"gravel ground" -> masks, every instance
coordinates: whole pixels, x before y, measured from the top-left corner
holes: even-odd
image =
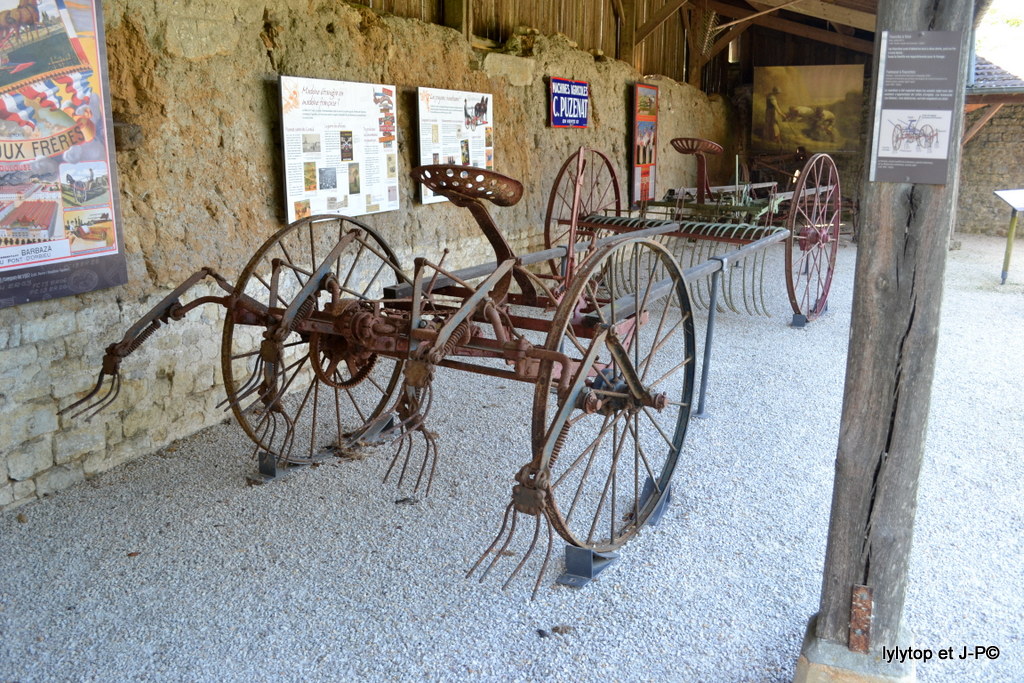
[[[619,563],[582,590],[553,585],[562,561],[553,561],[535,601],[529,599],[532,577],[521,577],[501,591],[513,561],[482,583],[462,577],[497,532],[515,471],[528,459],[531,387],[443,370],[437,377],[431,425],[440,433],[440,470],[430,497],[399,504],[409,494],[381,484],[388,453],[375,449],[362,461],[334,461],[262,487],[246,487],[243,476],[254,469],[249,442],[234,424],[219,425],[43,501],[0,515],[0,681],[556,680],[774,681],[791,679],[806,622],[818,605],[842,395],[855,248],[843,245],[828,315],[802,330],[791,329],[781,272],[766,276],[772,318],[719,315],[706,418],[693,419],[667,515],[624,547]],[[932,661],[918,665],[919,680],[1024,680],[1021,628],[1024,606],[1020,492],[1024,438],[1021,333],[1024,328],[1024,263],[999,287],[1003,241],[963,236],[963,248],[949,253],[940,344],[905,618],[922,648],[998,646],[999,659]]]

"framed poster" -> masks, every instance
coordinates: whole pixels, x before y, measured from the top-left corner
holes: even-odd
[[[87,292],[127,282],[119,208],[102,14],[99,0],[0,0],[0,307]]]
[[[588,123],[589,105],[589,83],[552,77],[549,81],[549,125],[553,127],[586,128]]]
[[[635,205],[642,202],[655,199],[657,152],[657,124],[659,92],[657,86],[647,85],[637,83],[634,88],[631,201]]]
[[[315,214],[364,215],[399,209],[398,176],[397,123],[395,86],[282,76],[280,80],[287,217],[289,222]]]
[[[493,170],[493,98],[491,94],[419,87],[418,92],[418,116],[420,165],[442,164],[470,166]],[[421,201],[425,204],[447,201],[443,196],[436,194],[421,185]]]
[[[755,67],[752,115],[751,148],[763,152],[792,152],[800,145],[814,152],[856,151],[859,147],[864,83],[864,65],[829,65],[823,66]]]

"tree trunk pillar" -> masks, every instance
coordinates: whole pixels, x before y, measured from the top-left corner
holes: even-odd
[[[796,680],[838,680],[836,672],[861,674],[860,680],[906,680],[907,672],[883,668],[882,648],[909,645],[902,631],[902,618],[916,507],[917,484],[922,463],[938,334],[944,270],[949,238],[955,217],[963,120],[963,104],[972,20],[972,3],[955,0],[879,0],[873,97],[878,97],[878,46],[882,31],[962,31],[961,56],[948,149],[949,163],[945,185],[866,182],[856,268],[849,350],[820,606],[806,637]],[[851,633],[851,618],[867,625],[867,654],[855,653]],[[871,593],[868,617],[851,609],[854,588],[865,585]],[[826,660],[813,676],[807,673],[810,656]],[[854,642],[865,633],[854,627]]]

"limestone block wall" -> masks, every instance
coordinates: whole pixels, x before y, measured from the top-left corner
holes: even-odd
[[[956,231],[961,232],[1005,236],[1009,227],[1010,207],[993,194],[993,190],[1024,188],[1024,105],[1006,105],[990,120],[964,148],[962,156]],[[964,129],[969,128],[986,110],[979,110],[968,115]],[[1024,230],[1018,229],[1017,238],[1024,238]]]
[[[388,240],[408,270],[417,254],[437,259],[443,246],[452,250],[446,263],[455,267],[491,260],[490,250],[466,211],[447,204],[420,206],[407,172],[416,162],[416,86],[492,92],[495,111],[495,170],[523,181],[527,190],[520,204],[493,212],[515,250],[541,249],[547,193],[563,160],[581,144],[599,148],[617,160],[625,193],[631,84],[643,77],[623,62],[596,59],[560,37],[536,36],[530,57],[474,52],[458,33],[439,26],[377,14],[365,8],[331,0],[246,2],[242,0],[187,0],[171,3],[136,0],[107,0],[104,7],[114,120],[139,126],[142,144],[116,153],[130,284],[122,287],[0,310],[0,508],[12,507],[66,487],[225,418],[216,405],[224,396],[218,356],[223,311],[208,306],[163,329],[123,364],[124,386],[115,404],[90,422],[57,417],[57,410],[83,395],[94,384],[104,348],[178,283],[200,267],[210,266],[233,281],[251,255],[284,221],[277,79],[279,74],[397,85],[401,210],[364,218]],[[665,78],[646,80],[661,87],[658,190],[694,182],[694,161],[672,151],[667,141],[676,136],[706,137],[731,145],[726,104]],[[550,75],[591,82],[591,121],[586,131],[547,128],[547,79]],[[712,172],[728,178],[733,158],[727,154],[712,165]],[[204,285],[194,295],[221,293]]]

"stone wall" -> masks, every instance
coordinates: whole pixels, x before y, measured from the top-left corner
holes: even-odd
[[[1024,188],[1024,105],[1005,105],[963,148],[956,230],[960,232],[1005,236],[1009,227],[1010,207],[993,194],[993,190]],[[987,111],[982,109],[968,115],[965,121],[965,131]],[[1018,229],[1017,238],[1024,238],[1024,229]]]
[[[136,0],[108,0],[104,6],[114,118],[141,128],[142,144],[116,154],[130,284],[94,293],[0,310],[0,508],[18,505],[152,451],[224,418],[215,405],[224,397],[218,358],[222,311],[206,307],[165,328],[123,364],[124,386],[115,404],[90,422],[57,417],[56,411],[81,396],[95,383],[103,348],[189,274],[206,264],[233,280],[254,251],[283,223],[277,82],[278,74],[394,84],[398,87],[400,173],[413,167],[416,153],[415,88],[421,86],[493,92],[496,123],[495,170],[524,181],[527,194],[516,207],[495,210],[496,219],[517,251],[542,248],[542,221],[549,188],[563,160],[581,143],[602,149],[617,161],[625,183],[630,85],[642,77],[623,62],[596,59],[560,37],[536,36],[530,57],[476,53],[454,30],[383,15],[332,0],[298,3],[270,0],[257,6],[242,0],[187,0],[171,3]],[[400,185],[401,210],[365,218],[388,240],[408,270],[415,255],[438,256],[442,245],[453,250],[446,263],[456,267],[491,260],[489,249],[467,212],[447,204],[419,206],[411,180]],[[668,79],[648,79],[661,87],[658,191],[693,182],[694,161],[673,152],[667,142],[677,136],[706,137],[731,145],[725,104]],[[546,77],[552,75],[591,82],[591,123],[584,131],[547,128]],[[711,167],[715,178],[728,178],[732,158],[727,154]],[[215,293],[201,286],[195,296]]]

